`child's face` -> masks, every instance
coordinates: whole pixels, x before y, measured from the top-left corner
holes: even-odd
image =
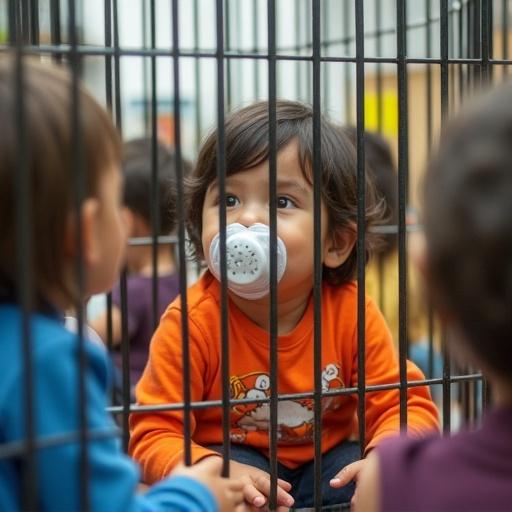
[[[284,243],[287,251],[287,263],[286,270],[279,284],[279,299],[284,300],[287,296],[302,292],[309,293],[313,283],[313,241],[314,237],[313,224],[313,188],[304,177],[299,163],[297,143],[291,142],[277,154],[277,233]],[[255,223],[269,224],[269,164],[267,160],[256,167],[228,176],[226,180],[226,206],[227,224],[238,223],[248,227]],[[212,240],[219,231],[219,190],[214,182],[206,191],[202,215],[202,242],[203,252],[209,265],[209,248]],[[327,232],[327,211],[322,201],[321,210],[321,229],[322,251],[326,251],[329,244]]]
[[[100,179],[93,217],[91,232],[92,241],[89,247],[90,254],[87,260],[88,265],[86,277],[87,294],[101,293],[109,290],[118,278],[125,251],[126,241],[126,230],[123,218],[122,199],[122,177],[118,166],[112,166],[104,173]]]

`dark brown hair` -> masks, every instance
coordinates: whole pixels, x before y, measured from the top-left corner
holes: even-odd
[[[123,161],[122,165],[124,178],[124,204],[127,208],[141,216],[149,226],[151,225],[152,187],[152,138],[147,138],[129,140],[123,147]],[[157,143],[156,160],[157,172],[158,218],[161,235],[168,235],[174,231],[176,224],[176,181],[175,168],[176,160],[173,150],[161,143]],[[182,160],[183,173],[185,177],[190,171],[190,165],[188,161]]]
[[[353,145],[339,128],[322,116],[321,121],[321,164],[322,198],[328,213],[328,224],[331,236],[339,235],[357,221],[356,157]],[[226,158],[226,176],[231,175],[257,166],[269,158],[269,102],[258,102],[234,112],[227,117],[225,122]],[[197,260],[203,258],[201,242],[203,202],[208,186],[217,179],[217,132],[213,131],[202,145],[196,166],[188,182],[187,207],[187,228]],[[307,181],[312,184],[313,132],[313,111],[309,106],[296,102],[280,100],[276,105],[276,139],[278,152],[293,140],[297,140],[302,171]],[[355,246],[346,262],[336,269],[324,267],[323,276],[330,284],[340,284],[356,278],[357,252]],[[381,217],[381,206],[377,201],[371,183],[366,183],[366,212],[365,223],[367,229]],[[375,235],[367,231],[365,240],[367,259],[375,241]]]
[[[73,282],[69,273],[70,265],[66,262],[64,242],[66,229],[74,212],[73,189],[74,153],[77,149],[74,145],[72,126],[71,78],[67,72],[52,65],[45,65],[32,58],[24,58],[22,99],[26,140],[26,160],[30,185],[28,190],[30,209],[31,258],[36,300],[48,300],[48,293],[57,293],[64,299],[69,301],[75,298]],[[15,175],[19,171],[19,154],[21,147],[18,138],[18,124],[16,115],[17,93],[15,89],[15,60],[12,55],[3,55],[0,59],[0,123],[2,130],[0,146],[0,288],[15,288],[15,278],[22,269],[18,268],[15,243],[16,235]],[[80,85],[78,99],[79,128],[83,160],[81,167],[84,173],[85,197],[96,196],[100,177],[110,166],[120,164],[120,142],[118,134],[108,115]]]
[[[464,341],[481,361],[509,380],[512,355],[512,85],[506,85],[477,102],[454,121],[442,136],[438,154],[429,167],[425,178],[424,217],[427,242],[429,281],[434,301],[448,317],[453,318],[464,335]]]

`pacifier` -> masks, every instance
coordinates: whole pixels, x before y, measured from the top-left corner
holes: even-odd
[[[269,227],[260,223],[256,223],[248,228],[238,223],[227,225],[226,232],[226,256],[228,287],[232,292],[243,298],[253,300],[261,298],[269,293],[270,279],[270,236]],[[220,234],[217,234],[211,242],[209,253],[210,259],[210,270],[216,278],[220,281]],[[285,246],[282,240],[277,236],[277,283],[281,279],[284,273],[287,259]]]

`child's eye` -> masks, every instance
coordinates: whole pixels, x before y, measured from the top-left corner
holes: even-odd
[[[277,199],[277,208],[283,209],[284,208],[292,208],[296,207],[295,203],[289,198],[284,196],[279,196]]]
[[[238,206],[240,203],[239,199],[236,196],[228,194],[226,196],[226,207],[229,208]]]

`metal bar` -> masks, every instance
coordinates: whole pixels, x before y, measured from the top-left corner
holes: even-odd
[[[345,122],[348,124],[352,122],[352,81],[349,60],[343,67],[344,94],[345,98]],[[343,33],[348,34],[350,26],[350,4],[351,0],[345,0],[343,6]],[[346,59],[350,51],[350,43],[347,37],[345,44],[345,57]],[[350,59],[350,63],[354,60]]]
[[[502,22],[501,26],[502,34],[502,53],[501,57],[504,59],[508,59],[509,51],[509,19],[508,4],[508,0],[502,0],[502,15],[501,20]],[[507,66],[503,66],[503,74],[507,75],[509,70]]]
[[[376,83],[377,105],[377,129],[379,133],[382,133],[383,125],[383,107],[382,94],[383,90],[382,75],[382,64],[379,62],[376,63]],[[382,17],[381,0],[375,0],[374,9],[375,7],[376,31],[376,55],[379,59],[382,55]],[[356,53],[356,59],[357,57],[357,51]],[[356,37],[357,39],[357,32]]]
[[[253,24],[252,26],[253,46],[252,50],[254,54],[258,53],[259,49],[258,34],[259,36],[259,21],[257,0],[252,0],[252,16]],[[257,100],[260,96],[259,71],[259,64],[257,60],[254,60],[253,65],[253,76],[254,98]]]
[[[406,7],[405,0],[397,0],[397,47],[398,67],[397,71],[398,79],[398,123],[399,127],[398,142],[398,177],[399,199],[398,204],[399,214],[398,223],[399,231],[398,235],[399,263],[399,355],[400,381],[401,385],[400,392],[400,426],[402,431],[407,431],[407,374],[406,370],[407,360],[407,252],[406,225],[406,215],[408,176],[408,102],[407,70],[405,60],[407,48],[407,42],[405,29],[406,21]]]
[[[224,0],[225,2],[224,21],[225,19],[225,48],[227,52],[231,51],[231,17],[230,0]],[[233,97],[232,76],[232,65],[231,60],[226,60],[226,75],[227,73],[226,82],[226,105],[229,112],[233,105]]]
[[[152,305],[151,312],[151,322],[154,330],[158,324],[158,247],[157,238],[160,233],[158,178],[158,128],[157,124],[158,112],[157,71],[157,66],[156,57],[152,55],[150,63],[151,83],[151,194],[150,206],[151,218],[151,234],[153,242],[151,248],[152,277],[151,284]],[[156,17],[155,0],[150,0],[150,43],[152,49],[156,49]]]
[[[365,393],[366,381],[366,365],[365,336],[366,328],[365,305],[365,276],[366,254],[365,228],[366,220],[365,151],[365,107],[364,103],[365,97],[365,72],[364,57],[365,53],[364,42],[364,2],[360,0],[354,0],[356,41],[356,101],[357,159],[357,284],[358,288],[357,299],[357,354],[358,380],[357,384],[358,392],[358,407],[357,412],[359,428],[359,437],[361,445],[361,458],[363,457],[366,434],[366,397]]]
[[[130,408],[130,413],[144,413],[158,411],[179,411],[184,409],[184,403],[166,403],[168,404],[148,405],[141,406],[133,403]],[[339,396],[358,395],[359,389],[357,386],[348,388],[337,388],[326,392],[322,392],[322,398]],[[399,390],[401,386],[400,382],[393,383],[365,386],[365,394],[393,390]],[[278,401],[314,399],[315,395],[314,390],[309,392],[280,394],[278,396]],[[484,379],[482,373],[471,373],[473,374],[450,376],[449,381],[453,383],[480,381]],[[440,378],[416,380],[407,382],[407,387],[410,388],[422,386],[443,385],[443,377]],[[247,399],[233,399],[229,400],[230,406],[269,403],[271,398],[263,398]],[[191,402],[190,407],[194,410],[204,409],[222,406],[222,400],[208,400],[210,401]],[[108,407],[107,410],[114,413],[123,411],[121,407]]]
[[[56,46],[60,46],[62,42],[61,33],[61,23],[60,4],[60,0],[50,0],[50,25],[51,41],[52,45]],[[53,56],[57,63],[60,59],[59,54],[54,54]]]
[[[447,61],[449,56],[448,42],[449,40],[448,0],[441,0],[440,5],[440,15],[441,19],[440,34],[440,53],[441,59],[440,76],[441,118],[441,123],[445,124],[449,111],[449,70]],[[447,344],[443,342],[443,430],[446,434],[450,432],[451,418],[451,389],[450,378],[451,374],[450,359],[450,353]],[[445,339],[446,332],[443,336]]]
[[[32,182],[30,174],[29,145],[26,121],[24,95],[26,90],[25,81],[25,72],[23,62],[23,48],[20,41],[16,46],[14,75],[12,85],[15,92],[15,103],[13,123],[16,127],[17,149],[17,160],[13,194],[16,198],[16,210],[15,214],[16,230],[16,250],[19,267],[16,278],[17,294],[21,311],[20,322],[20,332],[22,343],[22,361],[23,393],[21,398],[25,417],[24,422],[26,445],[22,455],[22,508],[29,510],[35,509],[37,501],[37,487],[35,414],[34,409],[34,365],[32,360],[33,338],[31,323],[31,314],[33,310],[33,263],[32,259],[31,218],[32,213],[31,202]]]
[[[85,193],[85,170],[83,166],[83,146],[80,122],[79,87],[79,78],[80,56],[75,52],[78,43],[75,4],[74,0],[68,0],[68,28],[71,51],[69,64],[72,73],[71,88],[70,92],[72,109],[71,115],[72,143],[74,150],[72,156],[71,167],[73,171],[73,181],[76,222],[75,242],[76,246],[75,272],[78,291],[78,296],[75,304],[77,319],[78,343],[79,347],[78,354],[78,401],[80,433],[80,454],[79,458],[80,468],[80,509],[86,511],[90,509],[90,499],[88,490],[89,476],[89,462],[87,432],[88,421],[85,383],[87,362],[83,329],[84,323],[83,303],[85,279],[83,260],[82,229],[79,219],[81,218],[81,208]]]
[[[482,79],[485,84],[489,83],[492,79],[492,68],[489,64],[492,54],[492,0],[481,0],[481,39]]]
[[[226,243],[226,146],[224,120],[225,116],[225,106],[224,97],[225,93],[224,80],[224,23],[223,0],[216,0],[216,51],[217,73],[217,178],[219,189],[219,229],[221,305],[221,352],[222,398],[223,444],[223,461],[222,476],[229,476],[230,444],[230,408],[229,361],[228,304],[227,280]]]
[[[314,240],[314,274],[313,289],[314,315],[313,319],[314,383],[315,396],[314,401],[314,505],[318,511],[322,505],[322,354],[322,271],[321,210],[322,192],[321,153],[322,149],[321,116],[321,17],[320,0],[312,0],[313,15],[312,20],[313,54],[313,67],[312,71],[313,83],[313,186]]]
[[[275,0],[268,0],[267,6],[268,28],[268,81],[269,115],[269,200],[270,207],[269,214],[270,246],[270,320],[269,343],[270,379],[270,411],[269,444],[270,475],[271,481],[269,500],[269,510],[277,510],[277,490],[278,468],[277,454],[278,424],[278,349],[277,336],[278,330],[277,275],[277,132],[276,93],[277,89],[276,78],[276,9]]]
[[[122,387],[121,391],[122,397],[122,443],[124,451],[128,452],[129,434],[129,417],[131,397],[130,364],[130,345],[128,335],[128,303],[129,299],[127,291],[127,270],[125,266],[121,272],[120,281],[120,300],[121,322],[121,342],[120,346],[121,356]]]
[[[200,146],[202,130],[201,92],[201,83],[202,79],[201,68],[201,61],[198,59],[194,59],[194,79],[195,83],[194,98],[195,107],[194,116],[195,119],[194,128],[195,141],[194,146],[197,152]],[[199,52],[199,11],[198,0],[194,0],[193,9],[193,20],[194,42],[194,52]],[[179,59],[177,48],[174,49],[175,58]]]
[[[39,0],[30,0],[30,11],[29,15],[30,27],[30,36],[29,41],[30,39],[31,44],[37,45],[39,42]]]
[[[184,190],[183,181],[183,166],[181,132],[180,85],[180,61],[177,55],[179,47],[179,10],[178,0],[172,0],[172,22],[173,68],[174,103],[175,162],[175,169],[177,188],[177,195],[176,199],[178,219],[178,245],[180,268],[181,325],[182,327],[183,377],[184,414],[183,419],[184,441],[184,461],[186,465],[190,465],[192,461],[191,452],[191,413],[190,404],[191,400],[190,371],[189,331],[188,318],[187,285],[187,274],[185,270],[187,262],[186,251]]]
[[[104,56],[110,54],[116,54],[120,56],[132,56],[147,57],[156,56],[169,57],[170,50],[160,49],[142,49],[138,50],[126,48],[120,49],[110,49],[102,47],[86,46],[77,46],[75,53],[81,56]],[[26,45],[25,49],[27,53],[51,54],[70,54],[70,46],[64,44],[57,47],[52,45],[42,45],[36,46]],[[239,59],[258,60],[267,60],[267,54],[253,54],[249,52],[229,53],[223,53],[225,60]],[[180,58],[209,59],[216,59],[216,55],[208,52],[195,53],[191,51],[182,50],[178,53]],[[301,55],[277,54],[276,61],[297,61],[312,62],[312,56]],[[401,60],[406,64],[440,64],[440,59],[430,58],[407,57]],[[320,58],[320,62],[346,63],[356,63],[356,57],[324,56]],[[399,60],[395,57],[365,57],[365,63],[397,64]],[[481,58],[449,58],[448,64],[458,64],[481,65]],[[512,60],[496,59],[489,59],[489,65],[512,64]],[[0,47],[0,54],[9,52],[6,47]]]

